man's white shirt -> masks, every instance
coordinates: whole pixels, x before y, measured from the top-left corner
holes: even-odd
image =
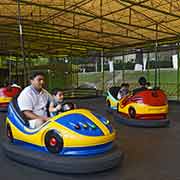
[[[20,93],[20,94],[17,100],[19,107],[21,111],[29,110],[36,114],[36,115],[43,116],[47,116],[47,104],[51,97],[49,93],[44,89],[43,88],[41,92],[39,92],[31,85],[27,87]]]

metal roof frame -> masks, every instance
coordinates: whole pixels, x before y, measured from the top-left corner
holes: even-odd
[[[18,19],[19,18],[21,19],[25,54],[33,54],[57,55],[62,54],[79,55],[79,56],[87,54],[89,50],[99,51],[106,50],[111,51],[126,48],[137,48],[149,45],[155,44],[156,42],[171,43],[171,41],[174,43],[179,41],[180,29],[177,25],[180,21],[180,0],[95,0],[32,0],[1,0],[0,5],[0,52],[7,52],[7,56],[11,52],[17,55],[21,55],[21,51],[19,36]],[[21,13],[19,17],[18,16],[18,1],[20,2]]]

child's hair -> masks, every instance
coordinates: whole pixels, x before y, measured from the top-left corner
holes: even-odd
[[[51,93],[53,93],[51,94],[56,96],[59,91],[62,92],[64,92],[62,90],[58,88],[54,88]]]
[[[126,86],[126,83],[122,83],[121,86],[122,87]]]
[[[130,84],[129,86],[129,83],[127,83],[125,84],[126,88],[129,88]]]

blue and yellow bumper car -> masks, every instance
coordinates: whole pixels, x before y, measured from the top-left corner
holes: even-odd
[[[35,129],[30,128],[27,120],[23,116],[22,111],[21,113],[15,99],[9,104],[8,114],[6,121],[6,139],[8,140],[3,141],[3,148],[6,154],[11,158],[17,161],[39,168],[54,172],[75,173],[88,173],[102,171],[116,166],[121,162],[122,154],[115,144],[115,132],[110,123],[107,119],[86,109],[75,109],[67,111],[53,117],[39,128]],[[64,107],[68,107],[67,103]]]
[[[119,101],[117,98],[118,93],[121,87],[111,87],[107,92],[106,102],[108,107],[113,110],[117,110],[117,105]]]

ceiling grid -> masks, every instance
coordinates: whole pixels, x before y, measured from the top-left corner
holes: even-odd
[[[90,50],[100,50],[105,49],[109,50],[119,48],[137,47],[153,43],[157,40],[164,43],[175,42],[179,40],[180,30],[178,24],[180,24],[180,0],[20,0],[21,14],[24,44],[24,51],[30,54],[55,54],[53,53],[64,55],[70,54],[75,55],[82,55],[86,53]],[[19,30],[17,20],[17,0],[1,0],[0,5],[0,54],[5,52],[9,53],[20,54]]]

